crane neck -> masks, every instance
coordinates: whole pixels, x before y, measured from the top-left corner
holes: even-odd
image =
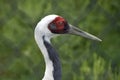
[[[35,35],[35,39],[44,57],[45,61],[46,67],[43,79],[41,80],[61,80],[61,66],[60,62],[59,57],[56,51],[52,46],[50,42],[50,39],[47,37],[43,35],[44,36],[40,36],[39,34],[39,37],[36,33]]]

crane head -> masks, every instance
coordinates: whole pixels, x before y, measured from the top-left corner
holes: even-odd
[[[56,15],[49,15],[45,17],[37,24],[37,26],[35,30],[39,30],[39,33],[46,36],[51,38],[52,37],[55,35],[62,34],[71,34],[75,35],[82,36],[89,39],[98,41],[102,41],[102,40],[93,35],[82,30],[76,27],[75,27],[67,22],[63,17]]]

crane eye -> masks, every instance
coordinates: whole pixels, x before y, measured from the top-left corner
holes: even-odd
[[[49,26],[51,30],[56,30],[57,28],[55,24],[53,23],[52,22]]]
[[[58,22],[59,25],[63,25],[63,22]]]

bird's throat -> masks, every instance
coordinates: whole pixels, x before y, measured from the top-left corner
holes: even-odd
[[[53,75],[54,80],[61,80],[61,66],[58,54],[57,53],[50,43],[46,40],[45,41],[45,36],[43,36],[43,42],[47,50],[48,54],[49,57],[52,63],[53,69],[53,73],[52,71]],[[49,64],[49,63],[48,62],[48,64]],[[47,64],[46,63],[46,65],[47,65]]]

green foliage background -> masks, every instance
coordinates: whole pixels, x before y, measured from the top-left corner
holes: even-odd
[[[61,36],[57,37],[52,40],[54,47],[58,50],[62,65],[62,80],[120,80],[120,19],[120,0],[0,0],[0,80],[42,80],[42,79],[44,72],[45,66],[43,57],[34,39],[34,29],[36,25],[40,20],[40,19],[49,14],[57,14],[63,16],[70,23],[86,31],[96,35],[102,39],[104,41],[100,42],[95,42],[81,37],[70,35]]]

